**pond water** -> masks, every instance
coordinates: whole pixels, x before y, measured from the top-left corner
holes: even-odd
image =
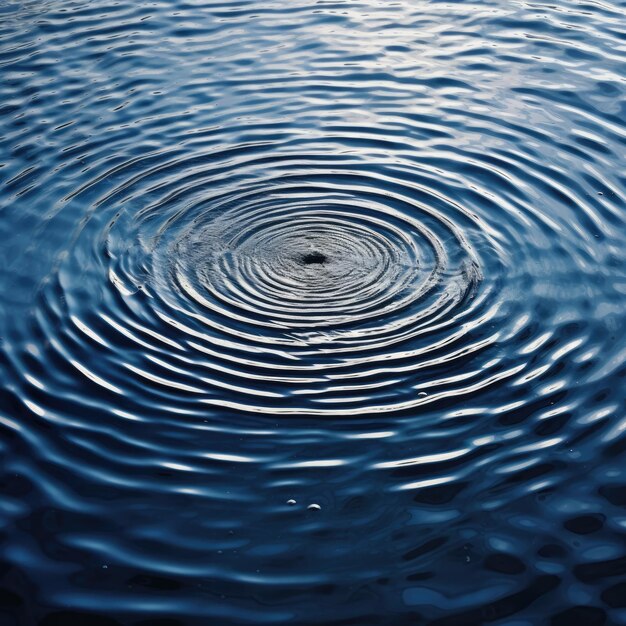
[[[24,626],[316,625],[626,625],[626,1],[485,1],[467,2],[403,0],[138,1],[6,0],[0,10],[0,624]]]

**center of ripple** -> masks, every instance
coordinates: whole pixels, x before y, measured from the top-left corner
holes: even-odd
[[[301,185],[262,185],[238,196],[199,201],[159,226],[150,221],[150,229],[158,228],[158,237],[153,244],[150,265],[155,276],[155,293],[199,326],[193,330],[198,339],[214,340],[254,354],[254,358],[271,349],[288,359],[299,360],[305,356],[311,363],[298,365],[296,371],[327,361],[330,355],[346,354],[342,367],[353,359],[366,364],[377,347],[390,347],[425,335],[429,322],[461,301],[475,279],[465,270],[476,263],[459,230],[448,220],[441,219],[437,209],[402,196],[392,197],[365,188],[329,189],[318,181],[305,188]]]
[[[328,257],[324,253],[317,251],[311,251],[301,255],[299,261],[304,265],[322,265],[328,261]]]

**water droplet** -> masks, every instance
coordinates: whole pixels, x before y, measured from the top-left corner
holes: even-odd
[[[319,504],[313,503],[309,505],[308,505],[307,509],[309,510],[313,510],[317,511],[321,510],[321,506]]]
[[[296,504],[296,500],[292,499],[289,499],[287,502],[288,505],[292,506]]]

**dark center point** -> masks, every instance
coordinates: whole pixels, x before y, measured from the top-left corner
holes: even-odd
[[[328,259],[326,255],[318,251],[312,251],[302,255],[300,260],[302,264],[310,265],[313,264],[321,264],[325,263]]]

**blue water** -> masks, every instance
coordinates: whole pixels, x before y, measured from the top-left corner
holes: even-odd
[[[609,626],[626,624],[626,1],[477,2],[296,0],[267,2],[4,0],[0,9],[0,626],[390,625]]]

